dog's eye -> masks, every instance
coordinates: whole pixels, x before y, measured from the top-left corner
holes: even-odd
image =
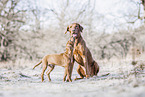
[[[72,28],[72,26],[69,27]]]

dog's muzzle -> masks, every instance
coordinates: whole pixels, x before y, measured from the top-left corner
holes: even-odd
[[[77,33],[73,33],[73,37],[77,37],[79,35]]]

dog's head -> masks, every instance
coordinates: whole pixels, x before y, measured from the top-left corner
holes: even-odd
[[[83,28],[80,24],[76,23],[74,23],[70,24],[67,28],[67,32],[66,30],[65,35],[69,30],[71,37],[75,37],[76,38],[80,37],[81,33],[83,29]]]

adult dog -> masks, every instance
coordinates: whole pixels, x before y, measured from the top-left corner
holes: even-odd
[[[68,32],[70,32],[70,35],[74,37],[75,37],[74,50],[73,54],[74,60],[75,61],[79,64],[78,68],[77,69],[78,74],[80,75],[81,79],[85,77],[87,77],[85,78],[91,77],[95,75],[97,75],[97,74],[99,71],[99,66],[95,60],[94,60],[90,51],[86,45],[86,44],[82,36],[81,37],[81,33],[83,29],[83,28],[80,24],[76,23],[72,23],[74,24],[70,24],[67,28],[67,32],[66,30],[65,34]],[[83,68],[83,67],[85,67],[85,72]]]
[[[44,56],[41,61],[37,64],[35,65],[33,69],[42,63],[43,67],[43,69],[41,75],[41,79],[43,83],[44,79],[44,73],[48,66],[49,68],[49,69],[46,73],[48,77],[48,80],[51,81],[50,74],[53,69],[54,69],[55,65],[61,66],[65,68],[65,72],[63,80],[66,81],[66,75],[67,77],[67,81],[71,82],[72,81],[71,79],[71,75],[73,67],[73,63],[72,65],[73,61],[72,62],[73,58],[73,54],[74,42],[74,38],[71,38],[67,43],[66,47],[66,51],[64,53],[58,54],[53,54]]]

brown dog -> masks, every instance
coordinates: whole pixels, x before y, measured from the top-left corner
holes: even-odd
[[[73,54],[74,42],[74,38],[71,38],[67,43],[66,48],[66,52],[59,54],[53,54],[44,56],[41,61],[37,64],[35,65],[33,69],[42,63],[43,67],[42,73],[41,76],[42,83],[44,80],[44,73],[47,68],[48,65],[49,69],[46,73],[48,77],[48,80],[51,81],[50,76],[51,71],[54,69],[55,65],[61,66],[65,68],[65,72],[63,80],[65,81],[66,80],[66,76],[67,76],[67,80],[70,82],[72,81],[71,79],[71,75],[73,67],[73,63],[72,65],[73,61],[72,62],[73,58]]]
[[[73,51],[74,57],[74,61],[76,61],[79,65],[77,69],[78,74],[82,77],[81,78],[87,77],[91,77],[95,75],[97,75],[97,74],[99,71],[99,67],[97,63],[96,63],[92,57],[90,50],[87,48],[86,44],[81,35],[81,33],[83,29],[84,28],[77,23],[72,23],[74,24],[70,24],[67,28],[67,31],[65,32],[66,34],[68,30],[69,31],[71,36],[75,37],[74,52]],[[86,74],[84,71],[83,67],[85,67],[86,71]]]

